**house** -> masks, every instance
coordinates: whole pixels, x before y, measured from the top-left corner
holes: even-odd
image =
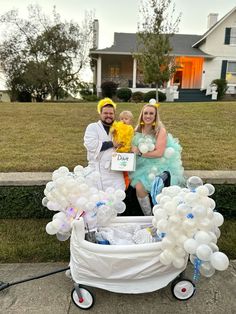
[[[6,81],[4,74],[1,68],[0,69],[0,102],[10,102],[10,95],[9,91],[8,91],[5,83]]]
[[[218,21],[218,14],[212,13],[208,15],[208,30],[202,35],[197,35],[175,34],[170,38],[170,42],[173,49],[172,53],[176,59],[178,67],[172,79],[166,83],[166,87],[176,84],[183,89],[197,89],[206,91],[210,93],[210,86],[213,79],[224,78],[228,80],[228,88],[227,93],[236,94],[236,6]],[[133,33],[114,33],[114,43],[110,48],[100,49],[95,48],[90,51],[91,62],[98,96],[101,92],[101,84],[105,81],[113,81],[117,83],[119,87],[128,87],[135,91],[149,91],[152,86],[144,84],[143,76],[139,69],[137,62],[133,55],[137,50],[137,35]],[[98,22],[96,22],[96,35],[98,32]]]

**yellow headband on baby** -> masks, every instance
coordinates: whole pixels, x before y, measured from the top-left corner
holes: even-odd
[[[97,110],[100,115],[101,111],[101,110],[104,106],[109,105],[110,105],[114,107],[115,110],[116,108],[116,104],[109,98],[107,97],[102,99],[98,102],[97,109]]]

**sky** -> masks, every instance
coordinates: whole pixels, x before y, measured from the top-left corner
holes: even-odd
[[[12,9],[18,9],[21,17],[27,17],[27,5],[38,3],[42,8],[44,12],[50,14],[54,4],[56,7],[57,12],[61,15],[62,19],[68,20],[72,20],[80,24],[84,18],[86,10],[94,12],[94,16],[99,22],[99,48],[110,47],[113,43],[114,32],[122,32],[133,33],[137,31],[139,5],[140,1],[138,0],[54,0],[1,0],[0,15]],[[236,0],[172,0],[172,3],[175,3],[177,13],[182,13],[181,21],[179,25],[179,33],[184,34],[195,34],[202,35],[207,29],[207,17],[209,13],[219,13],[219,19],[236,6]]]

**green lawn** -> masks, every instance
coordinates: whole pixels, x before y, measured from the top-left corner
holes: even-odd
[[[0,108],[0,115],[1,119],[0,128],[0,153],[1,157],[0,172],[21,171],[52,171],[63,164],[71,169],[78,164],[86,165],[86,154],[83,144],[83,137],[86,126],[91,122],[98,120],[98,116],[96,112],[96,103],[25,103],[1,103]],[[183,148],[183,164],[185,169],[214,170],[236,170],[236,160],[235,156],[236,138],[235,126],[236,116],[236,102],[217,102],[215,103],[161,103],[160,112],[161,118],[168,131],[178,138]],[[143,104],[124,103],[118,103],[117,113],[125,109],[133,111],[135,122]]]
[[[86,165],[86,154],[83,144],[83,134],[88,123],[98,120],[95,103],[70,103],[66,104],[46,103],[0,103],[0,153],[1,159],[0,172],[21,171],[52,171],[64,164],[72,170],[76,164]],[[183,149],[183,164],[185,169],[208,170],[236,170],[236,158],[235,154],[236,140],[235,124],[236,118],[236,102],[218,102],[214,103],[167,103],[161,104],[160,113],[163,122],[169,132],[179,139]],[[44,219],[0,219],[0,262],[32,262],[69,261],[69,241],[59,242],[55,236],[49,236],[44,229],[48,221]],[[219,241],[220,250],[224,252],[231,258],[236,258],[236,220],[226,220],[221,229],[222,235]],[[142,104],[118,103],[117,114],[125,109],[133,112],[135,121],[137,120]]]

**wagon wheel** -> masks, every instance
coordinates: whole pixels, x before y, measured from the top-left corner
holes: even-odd
[[[82,299],[79,298],[77,293],[74,287],[71,293],[71,297],[73,302],[77,307],[81,309],[86,310],[90,309],[94,304],[95,300],[94,296],[91,291],[89,291],[87,287],[81,286],[80,287],[80,292],[82,296]]]
[[[195,285],[191,280],[181,278],[183,279],[178,279],[173,282],[171,287],[171,291],[174,297],[179,300],[186,300],[190,299],[194,294],[196,289],[195,286]]]

